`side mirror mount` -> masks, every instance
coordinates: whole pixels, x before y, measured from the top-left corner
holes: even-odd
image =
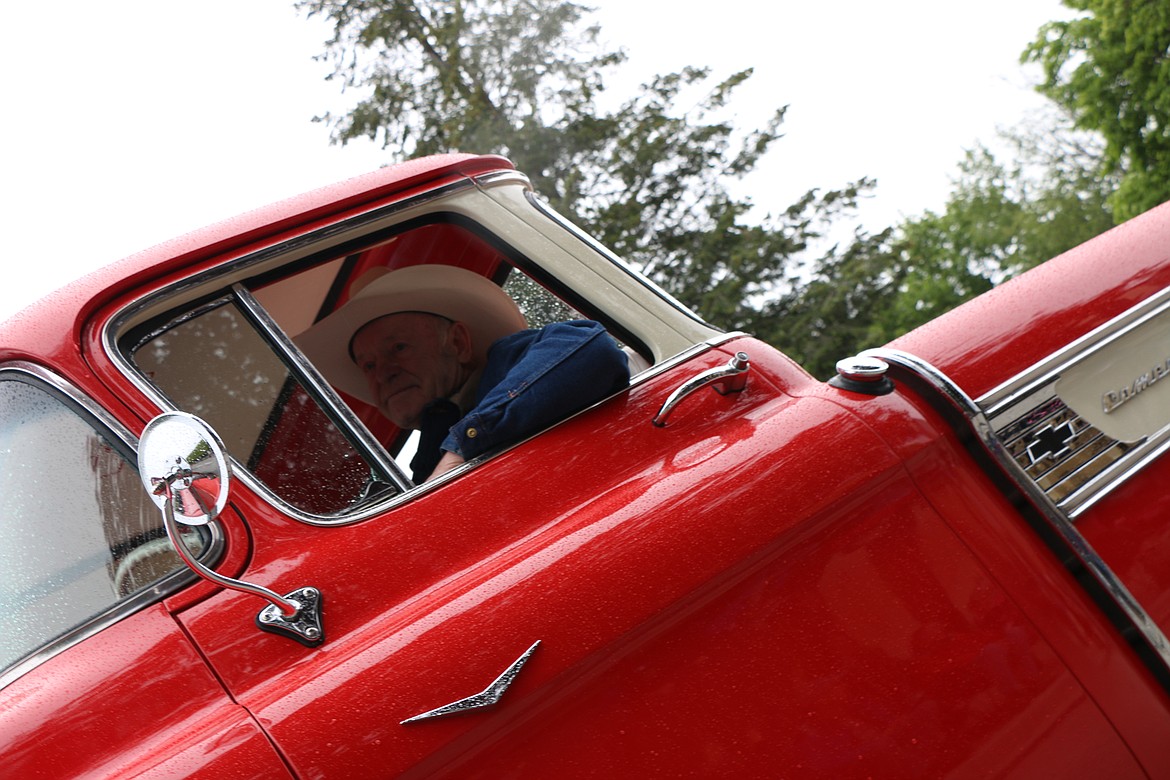
[[[226,506],[231,478],[229,463],[222,443],[212,428],[199,418],[183,412],[165,412],[147,423],[140,440],[138,454],[139,474],[145,488],[161,511],[168,538],[185,564],[201,577],[222,587],[259,596],[270,603],[256,617],[259,629],[289,637],[309,647],[320,645],[324,640],[321,616],[322,596],[316,588],[299,588],[283,597],[264,587],[220,575],[196,559],[187,548],[178,530],[178,524],[203,525],[214,521]]]

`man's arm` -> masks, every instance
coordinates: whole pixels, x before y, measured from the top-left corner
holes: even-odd
[[[480,384],[476,406],[452,428],[441,448],[467,461],[496,447],[516,442],[628,385],[629,373],[627,357],[599,323],[586,320],[552,324],[537,331],[527,331],[506,337],[492,345]]]

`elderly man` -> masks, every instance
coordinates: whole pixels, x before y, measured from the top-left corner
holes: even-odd
[[[630,377],[627,358],[600,324],[590,321],[555,323],[540,329],[528,329],[524,318],[512,299],[491,281],[468,270],[442,265],[419,265],[398,270],[374,272],[350,301],[295,339],[300,347],[334,386],[371,404],[400,428],[420,430],[419,446],[410,466],[416,483],[432,478],[492,449],[518,441],[627,385]]]

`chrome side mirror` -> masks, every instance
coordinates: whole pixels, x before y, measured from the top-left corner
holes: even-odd
[[[201,577],[222,587],[259,596],[270,603],[256,617],[257,626],[263,630],[289,637],[309,647],[318,646],[324,639],[321,618],[322,597],[319,591],[311,587],[300,588],[283,597],[266,588],[220,575],[200,562],[189,551],[179,533],[178,524],[201,525],[212,522],[226,506],[231,475],[224,447],[215,432],[201,419],[183,412],[167,412],[156,417],[147,424],[140,439],[138,454],[139,474],[145,488],[161,511],[169,539],[184,563]]]
[[[198,418],[182,413],[174,412],[158,416],[147,425],[141,437],[138,455],[139,471],[145,486],[154,501],[165,514],[168,508],[177,522],[187,525],[204,525],[210,523],[226,506],[230,473],[223,447],[215,433]]]

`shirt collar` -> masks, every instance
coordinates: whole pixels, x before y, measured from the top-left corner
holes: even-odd
[[[461,413],[466,414],[474,407],[476,392],[484,368],[480,366],[468,376],[459,389],[449,396],[449,400],[455,404],[459,409]]]

